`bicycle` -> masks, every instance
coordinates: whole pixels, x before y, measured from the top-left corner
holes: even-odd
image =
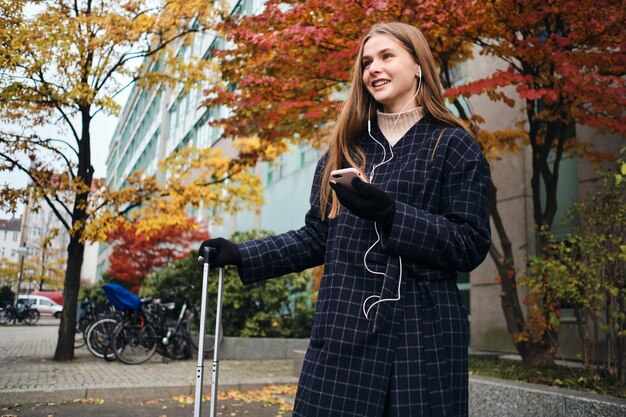
[[[115,359],[111,346],[112,336],[114,329],[122,322],[137,313],[144,303],[150,303],[152,299],[143,300],[125,288],[117,284],[104,284],[103,289],[109,305],[109,312],[97,315],[96,320],[87,326],[85,330],[85,339],[88,350],[95,356],[110,361]]]
[[[28,325],[33,325],[37,323],[40,319],[40,315],[39,311],[26,305],[22,302],[18,301],[15,306],[12,304],[7,304],[2,311],[2,315],[0,317],[0,324],[10,323],[11,322],[15,323],[19,322]]]
[[[121,323],[114,331],[112,338],[112,349],[117,359],[126,364],[133,365],[144,363],[152,357],[159,347],[160,353],[165,356],[175,358],[189,354],[184,337],[178,337],[181,330],[180,319],[171,331],[165,324],[165,311],[173,309],[173,303],[161,303],[160,299],[155,299],[152,303],[144,305],[140,313]]]
[[[90,324],[86,330],[86,334],[85,339],[87,348],[92,355],[110,361],[114,360],[115,356],[111,347],[112,336],[113,332],[118,325],[130,316],[131,312],[117,311],[113,311],[98,316],[97,320]]]
[[[186,332],[189,337],[194,351],[198,351],[200,328],[200,311],[197,305],[189,303],[188,295],[197,288],[191,283],[187,283],[182,290],[180,288],[171,290],[170,295],[182,301],[184,305],[187,305],[188,316],[185,321]],[[213,331],[205,331],[204,354],[211,354],[214,349],[214,341],[215,337]],[[216,314],[208,310],[205,325],[207,328],[215,326]],[[219,344],[223,338],[223,329],[220,325]]]
[[[190,314],[187,323],[187,333],[190,337],[190,341],[193,348],[196,352],[198,350],[200,329],[200,312],[197,306],[193,305],[190,309]],[[215,339],[214,332],[208,329],[208,328],[215,325],[216,316],[214,312],[208,310],[207,314],[205,327],[210,331],[205,331],[204,344],[204,354],[209,355],[214,351],[214,341]],[[220,325],[219,340],[218,344],[221,344],[223,337],[223,329]]]
[[[81,348],[86,345],[86,337],[87,331],[89,326],[97,320],[95,304],[88,300],[84,300],[80,302],[79,307],[80,311],[75,332],[75,338],[74,345],[75,349]]]
[[[172,359],[190,359],[192,348],[197,348],[199,324],[200,320],[196,307],[190,307],[188,302],[185,298],[177,319],[174,324],[165,317],[166,311],[174,309],[175,303],[163,303],[156,298],[153,303],[145,306],[142,313],[122,323],[115,329],[112,340],[112,350],[116,357],[124,363],[134,365],[146,362],[157,352],[164,357]],[[209,351],[213,350],[213,342],[209,339],[211,347]]]

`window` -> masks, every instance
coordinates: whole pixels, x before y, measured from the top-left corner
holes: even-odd
[[[177,126],[178,107],[177,103],[175,103],[170,110],[170,134],[171,136],[174,132]]]
[[[271,185],[278,180],[283,177],[283,169],[284,163],[282,154],[277,160],[267,163],[267,185]]]
[[[18,232],[14,232],[13,235],[13,242],[19,241],[18,240]]]
[[[301,168],[310,162],[318,159],[318,152],[315,148],[311,148],[310,146],[302,144],[299,148],[299,167]]]
[[[232,15],[240,15],[244,13],[245,12],[244,8],[243,1],[239,0],[233,8],[231,14]]]

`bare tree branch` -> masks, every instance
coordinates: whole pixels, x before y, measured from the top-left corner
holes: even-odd
[[[54,203],[53,200],[57,202],[64,210],[67,213],[71,216],[71,211],[64,202],[60,199],[56,193],[52,199],[47,193],[43,193],[43,198],[65,228],[69,232],[71,229],[71,225],[67,223],[67,222]],[[31,180],[35,186],[41,189],[46,189],[45,185],[40,182],[38,178],[31,173],[30,169],[23,166],[20,162],[4,152],[0,152],[0,156],[10,163],[19,170],[25,173]]]

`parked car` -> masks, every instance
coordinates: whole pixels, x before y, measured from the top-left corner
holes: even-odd
[[[38,295],[46,297],[50,299],[56,303],[62,306],[64,302],[63,293],[62,291],[44,290],[36,290],[29,293],[31,295]]]
[[[18,303],[23,303],[32,307],[38,310],[41,316],[53,316],[56,318],[60,318],[63,308],[62,306],[53,301],[49,298],[44,296],[36,295],[18,295]]]

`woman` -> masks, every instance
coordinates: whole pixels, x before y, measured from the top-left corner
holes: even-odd
[[[445,107],[437,70],[425,38],[416,28],[400,23],[376,24],[361,42],[348,97],[342,109],[328,150],[318,163],[310,197],[311,206],[302,229],[236,245],[221,238],[208,240],[201,245],[216,248],[212,266],[237,265],[244,285],[322,264],[324,268],[309,347],[306,354],[294,408],[294,416],[467,416],[468,386],[467,354],[468,344],[468,320],[456,284],[456,271],[470,271],[483,261],[490,243],[487,194],[490,169],[470,131]],[[353,179],[351,187],[331,182],[333,169],[357,167],[371,183]]]

